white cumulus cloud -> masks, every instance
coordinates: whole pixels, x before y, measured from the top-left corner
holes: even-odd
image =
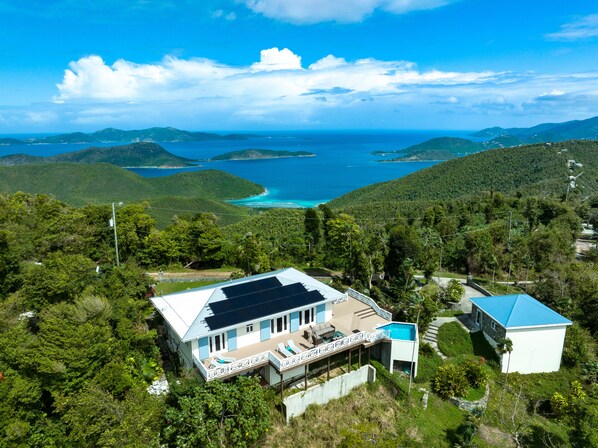
[[[299,24],[309,24],[333,21],[343,23],[360,22],[377,10],[395,14],[402,14],[418,10],[433,9],[455,1],[456,0],[330,0],[326,1],[318,0],[238,0],[254,12],[273,19]]]
[[[260,62],[254,63],[251,67],[256,71],[288,70],[294,70],[301,69],[301,58],[288,49],[286,48],[280,50],[277,48],[271,48],[260,51]]]
[[[168,56],[154,64],[141,64],[121,59],[111,64],[94,54],[69,63],[54,99],[55,107],[68,112],[72,123],[104,123],[108,125],[119,125],[118,116],[154,125],[177,119],[192,123],[212,123],[212,128],[240,128],[303,125],[316,122],[318,126],[350,126],[352,121],[362,127],[388,127],[400,116],[405,119],[429,123],[429,127],[438,127],[431,117],[453,116],[473,117],[478,121],[483,114],[505,114],[535,117],[538,122],[557,113],[564,117],[596,114],[595,106],[598,102],[598,73],[541,74],[530,72],[517,72],[420,70],[414,62],[397,60],[386,61],[370,58],[351,61],[335,55],[327,55],[303,69],[301,57],[289,49],[270,48],[261,51],[259,61],[247,65],[235,66],[203,58],[184,59]],[[555,110],[551,103],[558,96],[565,109]],[[396,126],[405,127],[404,121]]]

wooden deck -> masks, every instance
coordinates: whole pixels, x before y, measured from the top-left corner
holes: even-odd
[[[333,305],[331,323],[335,328],[346,336],[364,331],[373,332],[377,326],[388,323],[388,321],[378,315],[370,306],[359,301],[349,296],[346,301]],[[305,330],[309,327],[305,327],[294,333],[286,333],[258,343],[229,352],[222,352],[223,356],[233,357],[238,361],[264,352],[269,351],[277,358],[282,361],[286,357],[278,351],[278,344],[281,343],[286,346],[287,339],[292,339],[295,345],[299,348],[304,351],[314,348],[314,344],[307,340],[304,336]],[[212,368],[212,358],[207,358],[203,363],[207,370]],[[257,368],[261,364],[265,365],[268,361],[265,361],[260,364],[254,364],[251,368]]]

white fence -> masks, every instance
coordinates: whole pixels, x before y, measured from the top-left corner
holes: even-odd
[[[283,372],[295,367],[327,357],[333,354],[361,344],[365,342],[371,343],[383,339],[390,339],[389,330],[377,330],[371,333],[364,331],[350,335],[283,359],[279,359],[272,351],[267,351],[233,362],[207,368],[204,365],[199,359],[194,358],[195,362],[204,378],[208,381],[219,378],[227,377],[265,364],[269,361],[279,372]]]
[[[379,316],[390,322],[392,319],[392,313],[389,312],[379,307],[375,301],[369,297],[350,288],[347,290],[347,294],[353,298],[365,304],[370,306],[376,313]]]
[[[251,370],[256,367],[266,364],[271,358],[271,351],[267,351],[244,358],[237,361],[216,366],[211,366],[208,370],[200,360],[194,357],[195,363],[206,380],[208,381],[229,376],[246,371]]]

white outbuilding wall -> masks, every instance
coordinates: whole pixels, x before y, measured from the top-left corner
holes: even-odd
[[[508,353],[502,356],[501,369],[504,374],[507,370],[508,365],[509,372],[530,373],[537,373],[559,371],[566,330],[566,325],[561,326],[536,327],[512,329],[507,329],[506,337],[512,341],[513,345],[513,350],[510,355],[510,362]]]

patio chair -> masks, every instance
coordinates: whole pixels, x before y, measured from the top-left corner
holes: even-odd
[[[215,355],[219,363],[231,363],[236,361],[236,358],[232,357],[226,357],[221,355],[221,354],[218,353]]]
[[[295,342],[291,339],[287,340],[287,345],[293,353],[298,354],[302,352],[302,350],[293,343]]]
[[[211,361],[211,367],[221,367],[226,363],[222,363],[217,360],[218,359],[213,358]]]
[[[288,357],[293,356],[293,353],[286,348],[282,342],[280,343],[278,343],[278,350],[283,356]]]

